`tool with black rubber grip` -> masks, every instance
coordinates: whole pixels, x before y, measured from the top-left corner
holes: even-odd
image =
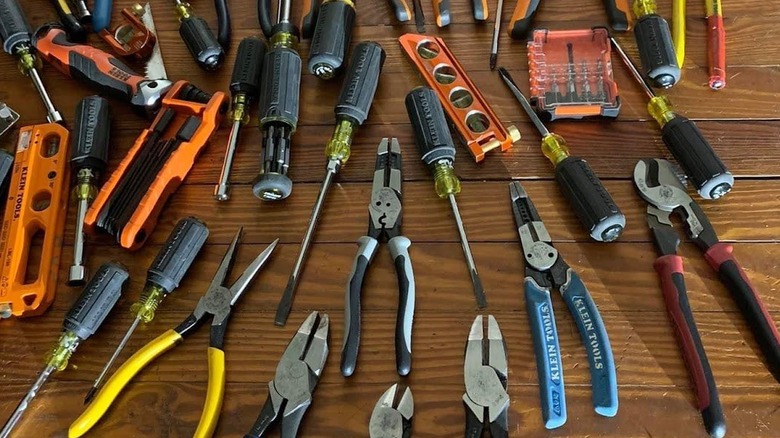
[[[633,23],[630,7],[630,0],[603,0],[603,3],[606,10],[608,21],[613,32],[626,32],[632,27]]]
[[[194,15],[192,8],[187,2],[180,0],[174,0],[176,12],[180,22],[179,33],[190,53],[195,60],[199,67],[207,71],[213,71],[217,69],[222,65],[225,55],[225,50],[205,20],[198,16]]]
[[[314,32],[309,50],[308,71],[321,79],[331,79],[340,73],[344,67],[351,40],[356,14],[355,5],[352,0],[324,0],[320,7]]]
[[[377,42],[366,41],[357,44],[353,50],[338,102],[335,107],[336,128],[325,149],[325,154],[327,158],[326,173],[315,204],[313,208],[297,259],[276,312],[275,325],[284,326],[290,312],[295,292],[318,221],[332,181],[350,157],[352,140],[359,126],[363,125],[368,116],[374,99],[385,58],[385,52]]]
[[[84,221],[88,208],[97,195],[99,188],[99,181],[107,166],[110,143],[110,126],[109,101],[99,96],[90,96],[83,99],[77,106],[75,124],[73,132],[71,151],[71,173],[76,183],[74,193],[77,203],[77,212],[75,228],[75,237],[73,253],[73,262],[69,271],[68,284],[72,286],[83,285],[86,280],[87,275],[84,263],[84,248],[85,244]]]
[[[43,385],[54,372],[64,371],[71,356],[80,344],[95,333],[119,299],[124,285],[130,275],[123,266],[115,263],[106,263],[101,266],[83,290],[80,296],[67,313],[63,325],[63,329],[57,344],[47,357],[45,367],[15,410],[0,432],[0,437],[7,438],[11,433],[32,401]]]
[[[539,7],[541,0],[518,0],[512,15],[510,19],[508,31],[510,37],[516,40],[525,40],[530,32],[533,24],[533,20]]]
[[[680,80],[681,72],[676,55],[670,28],[668,22],[658,14],[655,0],[635,0],[633,4],[633,11],[637,18],[634,28],[634,33],[643,69],[643,73],[650,82],[661,88],[670,88]]]
[[[413,15],[413,11],[406,0],[388,0],[393,10],[395,16],[398,21],[403,23],[409,21]]]
[[[581,223],[590,236],[596,241],[609,242],[616,240],[622,233],[626,223],[625,217],[618,207],[609,193],[586,161],[578,157],[570,155],[566,141],[560,136],[551,132],[545,127],[511,77],[506,69],[499,68],[500,76],[526,112],[533,123],[542,136],[542,152],[555,167],[555,177],[561,190]]]
[[[432,0],[433,11],[435,20],[438,27],[446,27],[451,23],[451,19],[450,0]]]
[[[302,12],[299,27],[302,39],[311,39],[315,31],[317,21],[318,21],[319,10],[321,6],[320,0],[304,0],[303,4],[304,8]],[[285,0],[288,7],[288,14],[289,12],[289,7],[291,0]],[[266,0],[259,0],[260,3]]]
[[[87,37],[87,31],[71,8],[68,0],[51,0],[57,12],[60,22],[64,27],[71,41],[78,42],[84,42]]]
[[[462,247],[469,271],[477,304],[480,309],[487,306],[486,296],[474,261],[468,240],[455,197],[461,190],[460,182],[455,174],[454,165],[456,150],[443,109],[436,93],[429,87],[417,87],[406,96],[405,103],[408,115],[414,131],[416,142],[420,152],[422,161],[428,166],[433,175],[437,195],[443,199],[448,199],[456,222]]]

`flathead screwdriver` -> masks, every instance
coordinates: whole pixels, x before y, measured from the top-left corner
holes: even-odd
[[[31,402],[43,385],[53,373],[64,370],[71,356],[80,343],[92,336],[98,329],[121,296],[123,287],[130,275],[122,265],[114,263],[106,263],[101,266],[86,286],[77,300],[65,316],[62,332],[56,346],[52,350],[47,357],[45,367],[0,432],[0,438],[7,438],[18,423]]]
[[[461,190],[460,182],[454,171],[454,163],[456,151],[452,137],[448,127],[443,108],[436,94],[430,87],[417,87],[406,96],[405,103],[409,118],[414,130],[416,142],[422,156],[422,160],[432,171],[435,183],[435,190],[439,197],[448,199],[456,222],[462,247],[469,270],[478,307],[483,308],[487,306],[485,293],[473,257],[455,197]]]
[[[192,216],[179,221],[172,231],[167,241],[160,250],[147,272],[146,284],[139,300],[130,308],[131,312],[135,317],[133,322],[88,392],[85,398],[85,404],[89,402],[99,389],[102,382],[140,322],[148,323],[153,320],[157,308],[160,304],[179,284],[195,259],[200,252],[209,234],[209,230],[203,222]]]

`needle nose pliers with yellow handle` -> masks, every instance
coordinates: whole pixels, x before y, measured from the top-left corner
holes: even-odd
[[[69,438],[75,438],[84,435],[99,421],[122,390],[134,376],[155,359],[181,342],[184,338],[197,330],[208,318],[212,317],[210,340],[208,352],[209,376],[205,403],[194,437],[199,438],[211,437],[218,421],[224,393],[225,377],[225,359],[223,347],[224,336],[232,308],[268,259],[278,243],[278,239],[272,243],[254,259],[238,279],[229,288],[223,285],[234,260],[237,245],[241,235],[240,229],[234,238],[217,271],[208,290],[200,299],[194,311],[176,328],[167,331],[136,352],[130,359],[123,364],[98,393],[80,417],[69,428]]]

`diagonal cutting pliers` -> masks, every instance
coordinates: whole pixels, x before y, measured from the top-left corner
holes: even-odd
[[[506,345],[497,321],[492,315],[488,315],[488,337],[484,339],[483,316],[479,314],[472,324],[466,346],[464,364],[464,377],[466,389],[463,399],[466,412],[465,438],[476,438],[481,437],[486,428],[492,438],[508,438],[508,408],[510,400],[507,390],[508,384],[508,370]]]
[[[397,372],[404,377],[411,371],[411,353],[412,327],[415,302],[415,283],[411,260],[408,251],[412,241],[401,234],[402,210],[401,183],[402,184],[401,150],[396,138],[383,138],[379,144],[369,207],[369,222],[367,235],[358,238],[358,249],[346,288],[344,341],[341,358],[341,372],[346,377],[352,375],[355,371],[361,332],[361,294],[365,275],[381,241],[386,241],[392,258],[398,279],[399,295],[395,337]]]
[[[167,331],[140,349],[123,364],[105,384],[78,419],[69,428],[69,438],[80,437],[90,430],[102,417],[125,386],[131,381],[133,377],[158,357],[181,342],[211,318],[210,341],[208,351],[208,382],[205,404],[194,437],[201,438],[212,437],[220,414],[224,394],[225,380],[225,353],[223,348],[224,338],[232,308],[269,258],[278,243],[278,239],[273,242],[254,259],[235,282],[229,287],[223,285],[234,261],[238,242],[243,231],[239,229],[221,262],[207,291],[200,299],[194,311],[180,324],[175,328]]]
[[[412,420],[414,412],[414,403],[411,389],[407,386],[398,400],[399,388],[398,384],[393,384],[380,398],[377,402],[371,416],[369,424],[369,438],[411,438]]]
[[[296,437],[303,418],[312,401],[312,394],[318,383],[328,355],[328,341],[329,319],[328,314],[321,314],[315,311],[311,313],[301,325],[289,344],[277,366],[274,379],[269,382],[269,394],[256,421],[244,438],[259,438],[266,437],[274,424],[279,424],[281,438],[292,438]]]
[[[591,377],[593,406],[597,414],[608,417],[616,416],[618,407],[617,380],[613,354],[605,327],[597,307],[580,277],[564,260],[552,244],[552,240],[533,203],[520,183],[516,181],[510,184],[510,198],[526,263],[524,284],[526,305],[536,359],[543,420],[546,428],[551,429],[562,426],[567,418],[563,371],[561,354],[551,298],[551,290],[555,288],[559,290],[576,323],[587,353]]]

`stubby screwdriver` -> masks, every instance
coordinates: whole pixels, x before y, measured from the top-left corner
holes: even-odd
[[[78,202],[75,229],[75,238],[73,252],[73,263],[69,271],[68,284],[72,286],[83,285],[86,280],[87,275],[84,263],[84,248],[85,244],[84,221],[88,208],[97,195],[99,179],[107,167],[110,133],[110,125],[109,104],[107,100],[99,96],[88,96],[77,105],[75,125],[71,150],[71,171],[76,181],[74,196]]]
[[[205,224],[193,216],[179,221],[147,271],[147,277],[145,286],[140,298],[130,309],[135,318],[121,341],[88,392],[85,398],[85,404],[89,402],[96,393],[104,379],[140,322],[148,323],[153,320],[157,308],[161,303],[179,284],[195,259],[200,252],[208,236],[209,231]]]
[[[353,0],[323,0],[318,12],[316,25],[311,43],[308,61],[308,68],[310,72],[321,79],[332,79],[343,69],[350,44],[354,22],[356,15],[355,4]]]
[[[555,178],[562,192],[585,229],[594,240],[602,242],[610,242],[615,240],[622,234],[627,220],[586,160],[570,155],[566,141],[559,135],[550,132],[541,121],[506,69],[499,67],[499,73],[502,79],[528,115],[534,125],[542,136],[542,152],[555,167]]]
[[[696,188],[700,196],[705,199],[718,199],[731,191],[735,178],[718,156],[708,141],[698,128],[694,121],[676,113],[670,100],[665,96],[657,96],[633,63],[629,56],[615,39],[611,37],[611,43],[630,72],[643,89],[649,98],[647,109],[649,113],[657,122],[661,128],[662,140]]]
[[[422,160],[432,171],[435,183],[435,191],[439,197],[448,199],[456,222],[462,247],[466,260],[473,285],[474,292],[478,307],[483,308],[487,306],[486,296],[475,264],[457,203],[455,197],[461,190],[460,182],[454,171],[454,163],[456,151],[452,136],[448,127],[443,108],[436,94],[430,87],[417,87],[406,96],[405,103],[408,115],[414,131],[416,142],[422,156]]]
[[[658,14],[655,0],[635,0],[633,4],[633,12],[638,17],[633,29],[644,72],[648,79],[658,87],[667,88],[671,87],[679,81],[681,72],[676,55],[670,28],[668,22]]]
[[[39,75],[40,61],[36,56],[33,47],[31,36],[32,31],[17,0],[0,0],[0,38],[3,44],[3,49],[8,53],[18,58],[20,71],[30,77],[43,102],[47,112],[47,120],[51,123],[60,123],[64,120],[61,115],[56,109]]]
[[[82,342],[94,334],[98,329],[121,296],[123,287],[130,275],[122,265],[114,263],[106,263],[101,266],[86,286],[77,300],[66,315],[63,325],[63,330],[56,345],[47,357],[45,367],[15,410],[0,432],[0,438],[7,438],[18,423],[31,402],[43,385],[53,373],[64,370],[72,354]]]
[[[242,40],[238,48],[230,85],[232,100],[232,106],[228,117],[232,122],[219,181],[215,189],[214,197],[219,201],[225,201],[230,198],[229,187],[229,178],[236,147],[238,142],[241,125],[249,122],[249,112],[253,103],[259,95],[260,80],[265,52],[265,45],[263,41],[254,37],[247,37]]]
[[[358,127],[366,121],[372,104],[385,58],[385,52],[377,42],[365,41],[355,46],[337,105],[335,106],[336,126],[333,134],[325,149],[327,160],[325,176],[309,220],[300,250],[275,316],[275,325],[284,326],[289,315],[294,295],[312,238],[318,222],[321,211],[328,194],[329,188],[334,178],[350,157],[352,140]]]
[[[181,0],[173,0],[176,12],[180,20],[179,34],[193,57],[201,68],[207,71],[213,71],[217,69],[222,65],[225,55],[225,50],[204,19],[195,15],[189,3]]]

